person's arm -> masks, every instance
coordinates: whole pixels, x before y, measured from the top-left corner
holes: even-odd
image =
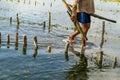
[[[72,13],[71,18],[73,22],[76,22],[77,18],[77,11],[76,13],[77,7],[77,2],[78,4],[79,0],[72,0]]]
[[[78,0],[72,0],[72,16],[76,16],[77,3]]]

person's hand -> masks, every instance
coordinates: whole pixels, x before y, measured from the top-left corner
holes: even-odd
[[[72,17],[71,15],[71,19],[74,23],[75,22],[77,21],[77,17],[73,15]]]
[[[67,5],[71,8],[72,8],[72,5],[70,4]]]

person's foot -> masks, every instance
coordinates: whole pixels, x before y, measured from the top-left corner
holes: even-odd
[[[81,54],[84,54],[85,52],[86,46],[82,45],[81,48]]]
[[[75,43],[76,43],[76,42],[72,36],[68,36],[68,38],[67,38],[70,42]]]
[[[68,38],[70,41],[74,41],[74,38],[72,36],[68,36],[67,40]]]

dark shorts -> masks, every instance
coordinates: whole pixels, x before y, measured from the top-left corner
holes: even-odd
[[[81,23],[90,23],[91,21],[91,19],[90,14],[84,12],[80,12],[78,13],[77,14],[77,20]]]

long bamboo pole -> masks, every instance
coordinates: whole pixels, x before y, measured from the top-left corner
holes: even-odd
[[[91,16],[101,19],[114,23],[116,23],[116,21],[111,19],[106,18],[96,14],[91,14]]]
[[[111,19],[106,18],[97,14],[91,14],[91,16],[104,20],[114,23],[116,23],[116,21]],[[71,10],[68,6],[69,5],[65,5],[67,4],[65,0],[62,0],[68,11]]]

